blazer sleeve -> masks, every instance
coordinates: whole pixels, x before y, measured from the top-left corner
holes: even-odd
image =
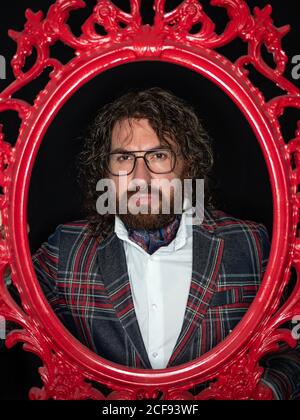
[[[296,400],[300,399],[300,340],[298,340],[298,344],[295,349],[285,349],[281,351],[267,355],[262,359],[261,364],[265,369],[261,382],[271,388],[274,398],[278,400]],[[261,247],[261,265],[262,269],[261,276],[262,278],[266,269],[271,245],[267,231],[264,225],[260,224],[259,231],[259,236]]]
[[[70,250],[63,247],[63,242],[62,233],[64,225],[60,224],[35,253],[32,257],[33,266],[42,289],[48,301],[54,312],[67,330],[72,335],[85,345],[86,343],[85,337],[83,334],[80,323],[76,322],[74,318],[68,302],[68,297],[63,286],[64,280],[63,270],[64,256]]]
[[[39,249],[33,254],[32,259],[33,266],[38,280],[45,295],[55,313],[61,318],[60,311],[61,313],[61,305],[59,305],[60,300],[57,285],[57,276],[59,256],[60,229],[62,225],[58,225],[56,229],[49,237],[47,241],[43,243]],[[11,295],[16,302],[21,305],[20,297],[11,280],[11,274],[10,271],[4,276],[5,283]],[[6,327],[6,333],[8,333],[15,328],[15,324],[12,322],[7,322]],[[4,341],[0,340],[0,348],[4,345]]]
[[[57,283],[57,278],[59,257],[60,235],[62,225],[58,225],[53,233],[48,238],[46,242],[43,242],[39,249],[33,254],[32,259],[33,266],[40,285],[48,301],[55,312],[59,315],[61,305],[59,304],[60,300]]]

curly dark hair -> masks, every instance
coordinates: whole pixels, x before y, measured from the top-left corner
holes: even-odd
[[[211,181],[209,176],[213,165],[213,155],[208,134],[202,125],[193,107],[185,101],[166,90],[156,87],[143,90],[132,89],[115,100],[106,104],[98,111],[94,120],[88,129],[83,148],[78,157],[79,169],[79,180],[83,195],[83,209],[86,214],[89,233],[99,239],[103,239],[113,230],[114,222],[114,215],[109,214],[101,215],[96,211],[96,202],[99,194],[96,190],[96,185],[99,179],[107,177],[108,154],[111,146],[112,130],[116,122],[126,119],[135,118],[143,118],[148,119],[150,125],[156,133],[162,145],[168,143],[170,137],[177,144],[189,170],[189,177],[193,179],[204,179],[205,207],[213,210],[215,206],[211,190]]]

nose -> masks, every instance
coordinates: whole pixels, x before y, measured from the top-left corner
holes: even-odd
[[[135,168],[132,174],[133,178],[137,178],[145,180],[147,182],[152,178],[151,173],[147,167],[146,163],[144,159],[140,157],[137,157],[136,162]]]

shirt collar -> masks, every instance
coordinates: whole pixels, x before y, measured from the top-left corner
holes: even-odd
[[[187,240],[192,234],[192,225],[187,222],[188,214],[192,212],[193,208],[191,207],[188,199],[184,197],[183,207],[183,211],[179,227],[175,238],[168,246],[161,247],[155,252],[168,252],[173,251],[179,249],[185,245]],[[128,238],[128,232],[124,224],[118,215],[115,215],[115,222],[114,231],[119,238],[127,242],[132,245],[140,247]]]

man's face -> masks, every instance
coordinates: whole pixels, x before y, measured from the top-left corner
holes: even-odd
[[[110,179],[114,181],[116,189],[117,205],[117,213],[126,225],[134,229],[154,229],[163,226],[174,218],[174,194],[178,194],[178,190],[169,186],[167,181],[171,181],[176,178],[182,180],[184,171],[184,161],[177,145],[172,140],[168,140],[170,145],[161,144],[158,137],[146,118],[138,119],[132,118],[130,127],[128,119],[118,121],[114,126],[112,132],[111,152],[119,152],[123,155],[111,155],[111,159],[118,159],[122,161],[124,165],[131,165],[125,160],[129,157],[133,163],[132,157],[125,152],[140,151],[135,153],[136,156],[143,156],[146,151],[159,148],[171,148],[176,154],[176,164],[172,171],[168,173],[155,173],[151,172],[142,158],[138,158],[133,171],[128,175],[120,176],[109,174]],[[131,210],[133,202],[141,208],[147,208],[147,213],[132,214]],[[127,209],[126,214],[119,214],[119,204],[121,199],[125,200]],[[162,213],[162,203],[166,200],[170,205],[170,210],[167,215]],[[153,165],[162,165],[162,154],[154,155],[153,161]],[[144,188],[136,187],[135,183],[137,179],[142,180]],[[154,183],[162,180],[166,180],[156,188]],[[151,201],[154,197],[155,194],[156,199]],[[140,181],[137,185],[142,185]]]

